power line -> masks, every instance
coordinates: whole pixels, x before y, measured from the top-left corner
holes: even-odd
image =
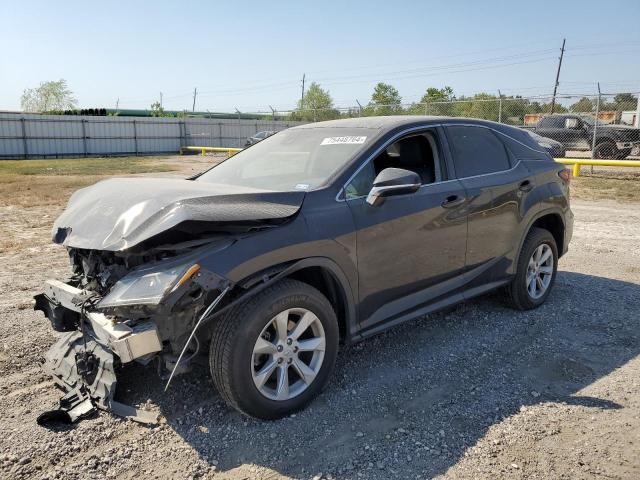
[[[433,76],[432,72],[461,73],[469,71],[498,68],[515,65],[545,61],[550,58],[544,57],[534,59],[530,62],[503,62],[513,59],[538,57],[554,50],[552,49],[541,49],[521,53],[443,65],[425,66],[409,70],[363,73],[355,75],[328,77],[317,79],[327,85],[340,85],[361,83],[347,80],[365,79],[362,83],[371,81],[371,77],[384,77],[395,80],[414,78],[425,76]],[[225,89],[205,90],[198,92],[201,96],[213,96],[222,95],[229,96],[250,93],[263,93],[287,90],[294,86],[296,81],[289,81]],[[599,48],[603,46],[624,45],[632,45],[632,42],[618,42],[620,43],[597,45],[581,45],[564,50],[569,52],[579,49]],[[618,50],[611,52],[601,52],[570,54],[564,55],[568,57],[574,57],[586,55],[608,55],[612,53],[627,53]],[[184,97],[191,94],[180,94],[167,97],[167,99]],[[358,69],[362,67],[354,67],[350,70]],[[481,67],[476,70],[475,66]],[[420,73],[425,71],[429,73]]]

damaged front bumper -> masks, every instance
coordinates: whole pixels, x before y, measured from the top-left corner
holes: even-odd
[[[138,410],[115,401],[116,380],[115,365],[136,361],[145,364],[157,353],[162,350],[162,343],[156,326],[151,320],[139,320],[132,322],[117,321],[101,313],[84,311],[83,306],[89,298],[85,291],[55,280],[47,280],[43,294],[37,295],[35,309],[43,311],[56,330],[65,332],[45,355],[44,369],[53,376],[55,383],[67,393],[60,402],[59,408],[41,415],[38,422],[42,424],[55,420],[72,423],[91,414],[98,408],[145,423],[156,423],[157,417],[149,412]]]

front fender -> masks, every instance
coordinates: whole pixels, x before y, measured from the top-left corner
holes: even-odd
[[[301,269],[311,267],[320,267],[331,274],[343,291],[348,313],[348,330],[355,329],[358,282],[355,234],[352,215],[345,202],[332,202],[316,201],[312,195],[306,200],[302,212],[287,224],[253,233],[240,238],[225,250],[205,255],[198,262],[202,267],[223,277],[233,284],[247,291],[240,293],[243,299],[275,278],[282,278],[283,272],[290,274]]]

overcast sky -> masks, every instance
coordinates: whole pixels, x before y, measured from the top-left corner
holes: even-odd
[[[567,37],[567,49],[561,77],[560,93],[595,93],[598,80],[606,92],[640,91],[640,1],[454,1],[259,1],[100,1],[0,1],[0,109],[19,110],[22,90],[48,80],[66,79],[82,107],[115,107],[118,97],[122,108],[148,108],[163,91],[165,109],[191,109],[193,88],[198,87],[196,110],[225,111],[259,111],[292,108],[300,96],[301,76],[306,72],[307,82],[316,81],[330,91],[338,107],[367,102],[377,81],[394,84],[406,102],[418,100],[427,87],[450,85],[458,95],[480,92],[529,95],[551,93],[562,37]]]

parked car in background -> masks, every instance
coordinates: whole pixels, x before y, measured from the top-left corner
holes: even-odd
[[[535,140],[538,145],[544,149],[554,158],[564,158],[566,154],[566,150],[563,144],[559,142],[549,138],[543,137],[530,130],[524,130]]]
[[[594,157],[602,159],[623,159],[630,155],[633,149],[640,146],[640,129],[624,125],[615,125],[598,123],[595,129],[595,117],[588,115],[564,114],[555,114],[542,117],[533,129],[538,135],[558,141],[568,150],[587,151],[592,149],[594,133],[595,131],[595,142]]]
[[[569,171],[551,159],[527,133],[518,128],[483,120],[412,116],[354,118],[302,125],[279,133],[190,179],[138,177],[105,180],[76,192],[52,228],[53,241],[67,248],[73,272],[67,281],[48,280],[34,307],[45,312],[55,330],[65,332],[46,355],[45,367],[68,393],[61,407],[70,417],[80,404],[127,412],[113,399],[117,371],[133,361],[148,364],[154,360],[161,374],[181,373],[198,354],[208,354],[212,382],[227,404],[246,414],[263,419],[280,418],[304,407],[323,390],[330,378],[340,346],[365,339],[404,322],[502,287],[512,308],[523,310],[539,307],[552,291],[559,259],[567,250],[574,224],[569,202]]]
[[[276,133],[275,131],[261,131],[252,136],[247,138],[245,143],[245,147],[247,147],[255,144]]]

